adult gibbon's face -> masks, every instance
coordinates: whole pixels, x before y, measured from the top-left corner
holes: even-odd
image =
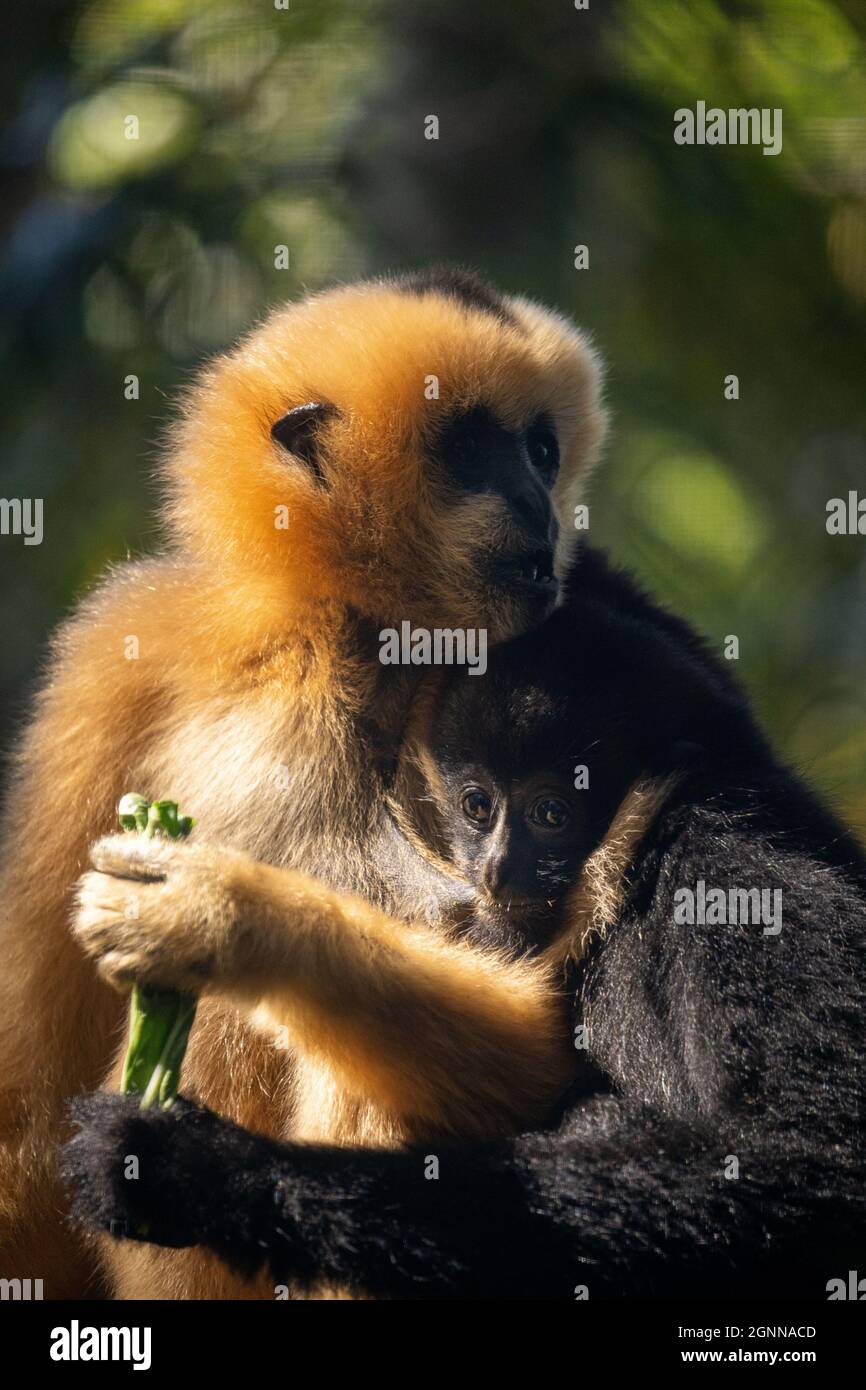
[[[215,362],[191,395],[168,466],[170,522],[182,545],[218,567],[230,582],[233,569],[282,586],[288,602],[326,599],[349,605],[385,626],[484,627],[493,642],[536,624],[553,606],[574,534],[574,511],[603,432],[597,361],[583,339],[566,321],[523,300],[502,298],[466,277],[455,292],[411,281],[373,282],[332,291],[275,313],[230,355]]]
[[[491,498],[498,509],[484,543],[476,542],[479,589],[489,591],[489,606],[495,610],[504,603],[516,610],[508,627],[519,627],[540,621],[552,610],[560,585],[554,569],[560,527],[553,508],[552,493],[560,472],[560,451],[554,423],[543,413],[514,428],[506,428],[485,406],[477,406],[448,420],[435,447],[435,463],[442,471],[445,488],[446,526],[449,501],[456,515],[470,519],[478,515],[476,499]]]

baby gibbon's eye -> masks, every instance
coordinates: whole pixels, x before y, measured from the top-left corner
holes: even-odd
[[[492,808],[492,802],[490,796],[479,789],[472,789],[464,794],[461,804],[464,814],[477,824],[486,824],[490,819]]]
[[[526,442],[528,455],[533,466],[541,475],[547,485],[551,487],[559,471],[559,451],[557,439],[553,431],[548,425],[538,422],[529,429]]]
[[[567,804],[561,798],[553,797],[543,797],[534,804],[530,812],[530,819],[536,824],[545,829],[552,830],[562,829],[570,819],[570,810]]]

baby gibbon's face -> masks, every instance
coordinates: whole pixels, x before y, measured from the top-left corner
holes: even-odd
[[[576,884],[585,861],[602,841],[629,785],[643,773],[639,729],[623,717],[611,691],[587,669],[583,679],[556,681],[553,659],[562,639],[560,610],[533,634],[496,648],[486,674],[475,678],[459,673],[446,683],[425,741],[423,763],[430,793],[455,866],[474,888],[478,902],[472,932],[487,941],[523,947],[543,946],[555,935],[569,890]]]
[[[476,764],[449,771],[443,780],[451,798],[449,825],[452,851],[457,866],[484,898],[490,910],[506,913],[557,901],[573,880],[590,848],[584,811],[573,787],[554,771],[540,771],[503,782]]]
[[[477,893],[470,935],[477,941],[523,950],[545,946],[555,933],[562,901],[595,843],[583,800],[561,768],[535,768],[506,776],[471,759],[462,765],[445,756],[437,765],[436,799],[453,862]]]

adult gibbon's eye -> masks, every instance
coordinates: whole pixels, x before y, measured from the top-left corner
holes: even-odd
[[[477,434],[471,430],[466,430],[461,432],[455,437],[454,446],[455,452],[462,461],[468,463],[476,461],[480,453],[480,446]]]
[[[495,457],[508,441],[508,436],[484,407],[477,407],[450,419],[438,441],[436,454],[443,465],[449,482],[463,491],[482,492],[489,490],[495,480]]]
[[[562,829],[570,819],[570,810],[566,803],[561,798],[553,797],[544,797],[535,803],[530,812],[530,819],[536,824],[545,829],[552,830]]]
[[[492,809],[492,802],[490,796],[479,789],[473,789],[464,794],[461,804],[465,815],[478,824],[485,824],[490,820]]]
[[[548,484],[552,485],[558,473],[559,465],[559,451],[557,439],[552,429],[545,425],[536,424],[527,432],[527,450],[530,461]]]

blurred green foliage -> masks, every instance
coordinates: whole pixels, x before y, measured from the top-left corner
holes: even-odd
[[[272,303],[340,278],[448,258],[480,267],[505,287],[558,304],[591,331],[607,361],[613,438],[591,496],[591,534],[704,631],[719,652],[728,633],[740,637],[739,669],[778,745],[866,832],[866,538],[826,534],[826,501],[866,487],[866,15],[860,0],[616,0],[579,12],[565,0],[288,0],[144,0],[13,0],[0,18],[4,134],[0,148],[3,319],[3,495],[45,497],[46,533],[41,547],[2,537],[0,555],[10,634],[0,650],[4,742],[10,743],[50,628],[108,561],[155,544],[151,465],[173,397],[202,357],[228,343]],[[673,110],[696,104],[783,108],[784,147],[774,159],[754,147],[675,146]],[[140,400],[124,399],[127,374],[141,378]],[[724,378],[739,376],[740,400],[725,400]],[[589,269],[574,269],[575,245],[589,246]],[[439,116],[439,140],[423,138],[427,115]],[[278,245],[289,248],[289,269],[275,268]]]

